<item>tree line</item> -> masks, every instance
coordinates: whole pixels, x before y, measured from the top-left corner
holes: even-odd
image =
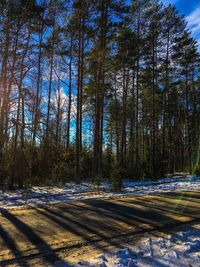
[[[28,185],[62,183],[69,181],[79,182],[83,179],[92,179],[98,183],[103,179],[112,179],[115,188],[121,188],[122,178],[137,179],[156,178],[175,171],[185,171],[191,173],[199,170],[200,136],[200,101],[199,56],[197,43],[192,37],[185,20],[172,5],[166,7],[158,0],[134,0],[130,1],[116,0],[32,0],[6,1],[0,2],[0,171],[0,185],[12,188],[16,186],[22,187]]]

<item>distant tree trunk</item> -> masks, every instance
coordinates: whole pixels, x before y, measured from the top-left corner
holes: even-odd
[[[114,95],[115,107],[114,111],[115,109],[115,134],[116,146],[117,162],[118,164],[119,162],[120,157],[119,152],[119,133],[118,118],[118,114],[117,116],[118,112],[117,97],[117,73],[115,73],[115,88]]]
[[[196,165],[198,166],[200,163],[200,133],[199,136],[198,145],[197,152]]]
[[[163,114],[162,131],[162,166],[163,166],[166,159],[166,152],[167,154],[166,147],[166,115],[168,108],[167,109],[168,104],[168,100],[169,84],[169,47],[170,35],[170,31],[168,28],[167,35],[166,53],[165,66],[165,83],[163,105]],[[164,173],[166,171],[164,167],[163,167],[164,169],[161,171]]]
[[[7,74],[8,62],[9,51],[10,41],[10,25],[9,18],[5,27],[5,49],[3,55],[2,65],[1,76],[1,80],[0,93],[2,96],[1,103],[0,108],[1,106],[0,115],[0,161],[2,160],[4,143],[5,141],[4,135],[5,125],[6,114],[7,96],[8,93],[7,88],[7,82],[8,84],[7,78],[8,72]]]
[[[102,150],[103,144],[103,136],[104,130],[103,132],[104,126],[104,93],[102,90],[101,95],[101,109],[100,113],[101,111],[100,120],[101,121],[100,128],[100,141],[99,158],[99,168],[98,166],[99,171],[99,175],[102,176],[103,166],[103,158],[102,160],[103,154],[102,156],[103,152]],[[104,73],[103,76],[104,77]],[[104,80],[104,78],[102,79]],[[104,85],[104,81],[103,82]]]
[[[25,93],[23,87],[23,82],[25,75],[24,62],[28,51],[30,39],[30,32],[29,30],[26,43],[22,56],[21,60],[20,69],[19,81],[17,85],[18,87],[18,95],[17,112],[17,116],[15,122],[16,127],[15,128],[14,144],[13,149],[13,160],[15,168],[18,170],[17,175],[17,180],[19,187],[23,187],[23,178],[24,178],[19,168],[16,168],[17,148],[19,135],[20,133],[21,141],[21,148],[19,152],[21,161],[24,162],[24,140],[25,120],[25,102],[24,97],[25,99]],[[17,171],[13,169],[12,177],[10,186],[13,187],[15,176],[14,172]],[[21,121],[20,118],[20,114],[21,116]]]
[[[94,134],[94,176],[101,176],[102,174],[102,155],[103,133],[103,125],[104,103],[104,89],[105,77],[104,62],[105,54],[104,56],[106,45],[106,40],[107,12],[107,7],[106,2],[105,0],[101,0],[101,21],[100,28],[101,26],[100,33],[100,52],[103,54],[100,59],[99,57],[98,60],[97,74],[98,72],[97,79],[96,101],[95,112]]]
[[[32,144],[34,147],[35,143],[36,135],[37,131],[39,116],[39,102],[41,86],[41,70],[42,52],[42,46],[43,38],[44,22],[42,21],[41,29],[41,33],[39,35],[39,45],[38,60],[38,64],[37,68],[38,72],[37,76],[36,95],[35,103],[34,108],[34,118],[33,129]]]
[[[68,99],[68,103],[67,120],[67,148],[69,148],[70,140],[70,131],[71,117],[71,113],[72,91],[72,54],[73,38],[71,33],[70,48],[70,53],[69,70],[69,86]]]
[[[131,111],[130,128],[130,157],[131,169],[133,169],[134,161],[134,154],[135,140],[135,136],[134,132],[135,128],[135,96],[135,67],[134,65],[132,81],[131,99],[132,113]]]
[[[5,137],[8,143],[8,126],[9,116],[10,102],[10,95],[14,79],[15,71],[16,62],[17,58],[18,41],[19,39],[19,21],[18,19],[16,35],[13,50],[13,58],[12,65],[10,71],[10,75],[8,87],[8,91],[5,104]]]
[[[49,138],[49,123],[50,119],[51,103],[52,86],[53,71],[54,59],[54,36],[55,26],[54,24],[53,26],[53,32],[52,43],[50,49],[51,50],[50,57],[50,75],[49,79],[48,96],[48,100],[47,111],[46,128],[45,145],[46,148],[48,146]],[[55,20],[55,18],[53,19]],[[55,21],[54,22],[55,25]]]
[[[139,143],[138,145],[139,139],[139,80],[140,72],[139,74],[140,66],[140,26],[140,2],[138,2],[138,6],[137,23],[137,55],[136,72],[136,110],[135,114],[136,116],[135,120],[136,130],[136,141],[135,139],[136,145],[136,163],[135,161],[136,167],[136,173],[138,176],[139,170]]]
[[[60,129],[61,113],[61,98],[60,85],[60,81],[58,78],[58,82],[57,97],[57,105],[56,120],[56,143],[55,141],[56,145],[56,149],[58,149],[59,151],[60,145]]]
[[[188,155],[189,171],[191,175],[192,172],[192,166],[191,149],[191,143],[190,128],[189,107],[189,94],[188,89],[189,91],[188,84],[188,69],[186,69],[185,82],[185,88],[186,92],[185,90],[186,98],[186,113],[187,129],[187,135],[188,145],[187,143],[188,147]]]
[[[80,183],[80,108],[81,100],[80,102],[81,96],[81,20],[80,15],[79,13],[78,24],[78,53],[77,58],[78,62],[77,67],[77,102],[76,121],[76,182],[79,183]]]
[[[126,115],[127,105],[127,84],[128,86],[127,79],[127,72],[126,67],[124,67],[123,74],[123,103],[122,114],[123,112],[122,119],[122,125],[121,142],[121,167],[124,168],[124,162],[126,154],[126,121],[127,113]]]
[[[24,52],[22,56],[20,68],[20,74],[18,88],[18,98],[17,111],[16,126],[15,130],[14,147],[14,156],[16,153],[17,143],[19,132],[20,126],[21,128],[21,143],[23,148],[24,140],[24,130],[25,126],[24,111],[24,95],[23,88],[24,70],[24,61],[27,54],[28,49],[29,45],[30,37],[30,32],[29,32],[26,45]],[[20,112],[22,108],[21,117],[21,124],[20,121]]]
[[[154,27],[154,24],[153,27],[153,34],[152,39],[153,37],[152,50],[152,174],[155,179],[156,175],[156,136],[155,119],[155,115],[156,117],[155,110],[155,101],[156,83],[155,85],[156,77],[156,68],[155,70],[156,64],[156,59],[155,61],[156,54],[155,50],[156,50]]]
[[[192,78],[191,76],[192,82],[191,80],[192,86],[192,98],[191,102],[193,110],[192,117],[192,124],[191,128],[195,129],[194,130],[194,138],[193,142],[191,141],[194,145],[194,148],[195,152],[197,151],[198,154],[198,145],[196,150],[196,144],[197,144],[199,140],[198,135],[199,137],[198,116],[198,111],[197,104],[198,94],[195,87],[195,67],[193,64],[192,69]],[[193,161],[192,164],[192,169],[193,167],[194,163]],[[193,148],[192,144],[191,145]]]
[[[85,19],[83,15],[82,19],[82,23],[81,36],[81,52],[80,69],[80,73],[81,71],[80,78],[80,153],[82,149],[82,118],[83,114],[82,110],[83,102],[82,97],[83,99],[83,87],[84,71],[84,46],[85,36],[84,38],[85,30]]]

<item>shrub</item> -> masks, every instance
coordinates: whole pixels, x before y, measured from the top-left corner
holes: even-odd
[[[114,165],[111,172],[111,180],[112,184],[111,189],[113,192],[116,191],[121,191],[122,189],[122,181],[123,171],[121,167],[122,166]]]
[[[196,176],[200,176],[200,164],[197,164],[194,169],[194,173]]]

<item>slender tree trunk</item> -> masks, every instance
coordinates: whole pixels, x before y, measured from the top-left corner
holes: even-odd
[[[46,130],[45,143],[45,147],[49,146],[48,145],[49,139],[49,123],[50,119],[51,103],[52,86],[53,71],[54,59],[54,44],[53,42],[51,49],[50,64],[50,75],[49,80],[48,97],[47,113],[46,126]],[[54,36],[55,26],[54,24],[53,27],[53,35],[52,40],[54,43]],[[55,20],[55,18],[53,19]],[[54,22],[55,25],[55,21]]]
[[[66,143],[67,149],[69,148],[70,140],[70,131],[71,117],[71,113],[72,91],[72,52],[73,40],[72,35],[71,33],[70,48],[70,53],[69,70],[69,86],[68,99],[68,103],[67,120],[67,145]]]
[[[136,117],[135,112],[135,65],[133,71],[132,85],[132,89],[131,93],[133,94],[131,96],[132,110],[130,124],[131,124],[130,133],[130,157],[131,169],[133,169],[134,161],[134,157],[135,137],[134,131],[135,129],[135,115]]]
[[[37,130],[39,117],[39,102],[41,86],[41,70],[42,52],[42,48],[43,36],[44,24],[42,21],[41,32],[39,35],[39,45],[38,62],[38,67],[37,84],[36,95],[34,111],[34,117],[33,130],[32,143],[34,147],[35,143],[35,142]]]
[[[116,147],[117,159],[117,163],[119,163],[120,156],[119,153],[119,133],[118,118],[118,112],[117,97],[117,72],[115,75],[115,89],[114,93],[115,105],[115,133]]]
[[[168,109],[167,107],[168,105],[168,101],[169,83],[169,44],[170,32],[168,28],[167,37],[166,55],[166,57],[165,62],[166,60],[165,67],[165,87],[164,91],[163,108],[163,114],[162,131],[162,165],[163,165],[166,159],[166,152],[167,154],[166,147],[166,142],[165,144],[166,138],[166,113]],[[163,173],[167,170],[163,169],[162,171]]]
[[[135,121],[136,127],[136,163],[135,161],[136,167],[136,172],[138,176],[139,170],[139,78],[140,60],[140,1],[138,4],[137,27],[137,55],[136,72],[136,113],[136,123]]]
[[[78,40],[78,53],[77,57],[78,57],[77,76],[77,105],[76,122],[76,182],[79,183],[80,181],[80,110],[81,100],[80,102],[81,96],[81,19],[79,16],[78,21],[79,19]]]
[[[188,155],[189,171],[191,175],[192,172],[192,166],[191,149],[191,145],[190,128],[189,107],[189,100],[188,83],[188,70],[186,70],[185,82],[186,96],[186,112],[187,128],[187,132],[188,148]]]
[[[57,106],[56,121],[56,143],[55,141],[56,145],[56,150],[59,150],[60,146],[60,128],[61,112],[61,99],[60,84],[60,80],[58,80],[57,98]]]
[[[1,163],[3,155],[3,149],[5,140],[4,135],[6,114],[7,96],[8,93],[7,88],[8,83],[7,79],[8,74],[7,71],[8,65],[7,67],[8,61],[9,52],[10,42],[10,25],[9,18],[5,27],[5,48],[3,56],[2,67],[1,74],[1,78],[0,95],[2,96],[0,108],[1,108],[0,113],[0,163]]]
[[[155,115],[156,117],[155,110],[155,93],[156,87],[155,89],[156,71],[155,67],[156,63],[155,58],[156,54],[155,49],[156,49],[155,45],[155,41],[154,24],[153,27],[153,42],[152,59],[152,174],[154,179],[156,176],[156,137],[155,120]]]
[[[126,153],[126,119],[127,113],[126,115],[127,103],[127,73],[126,67],[124,67],[123,74],[123,110],[122,125],[121,142],[121,165],[123,169],[125,167],[124,164]]]
[[[105,77],[104,62],[105,56],[106,40],[107,12],[107,7],[106,2],[105,0],[101,0],[101,20],[100,41],[100,51],[105,55],[100,58],[98,58],[98,66],[97,71],[98,75],[96,96],[95,117],[94,132],[94,177],[98,176],[98,177],[102,175],[102,155],[103,133],[103,124],[104,102],[104,87]]]
[[[18,19],[17,28],[16,37],[13,49],[13,57],[12,66],[10,72],[11,72],[9,80],[8,89],[8,91],[5,103],[5,133],[4,135],[5,137],[7,143],[9,139],[8,136],[8,124],[9,118],[10,100],[10,96],[13,83],[14,79],[15,69],[17,57],[18,40],[19,38],[19,21]]]
[[[83,114],[82,110],[83,102],[82,97],[83,99],[83,87],[84,71],[84,42],[85,36],[84,38],[85,30],[85,19],[83,15],[82,21],[81,38],[81,53],[80,70],[81,74],[80,75],[80,153],[82,149],[82,118]]]

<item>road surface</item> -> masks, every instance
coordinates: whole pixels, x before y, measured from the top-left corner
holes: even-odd
[[[136,236],[152,231],[166,231],[182,224],[200,220],[200,192],[192,192],[176,193],[171,193],[142,196],[126,197],[118,199],[100,200],[89,200],[80,202],[66,203],[62,203],[52,206],[31,209],[17,210],[2,210],[0,217],[0,266],[40,266],[31,262],[42,256],[42,261],[41,266],[51,266],[51,263],[56,261],[62,262],[61,255],[63,253],[67,259],[74,253],[75,257],[79,257],[80,253],[84,253],[84,248],[88,246],[93,250],[104,251],[109,247],[120,247]]]

